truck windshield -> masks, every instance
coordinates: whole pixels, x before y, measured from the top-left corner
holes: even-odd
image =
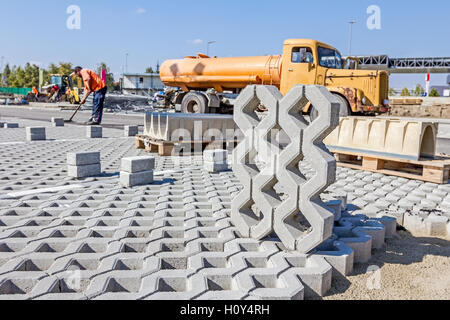
[[[322,47],[318,47],[319,62],[321,66],[328,68],[338,69],[342,69],[342,59],[340,53],[335,50],[330,49]]]

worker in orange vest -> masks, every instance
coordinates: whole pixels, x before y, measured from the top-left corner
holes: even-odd
[[[35,100],[35,102],[38,102],[39,98],[39,92],[36,87],[33,87],[32,90]]]
[[[84,83],[84,96],[80,103],[80,104],[84,104],[91,93],[93,92],[94,95],[93,100],[93,106],[92,117],[90,121],[88,121],[87,125],[100,125],[102,121],[104,102],[107,90],[107,86],[99,76],[93,71],[89,69],[84,69],[78,66],[74,70],[74,74],[82,78]]]

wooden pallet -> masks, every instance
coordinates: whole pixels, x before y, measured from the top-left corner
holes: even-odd
[[[343,167],[374,172],[379,173],[430,182],[441,184],[448,184],[450,176],[450,158],[444,158],[442,157],[434,159],[412,160],[384,156],[372,155],[348,151],[334,150],[331,147],[330,151],[335,154],[338,166]]]
[[[138,135],[135,137],[136,145],[136,149],[145,149],[145,151],[152,153],[158,153],[159,156],[164,156],[181,155],[195,151],[199,150],[203,151],[206,149],[219,149],[217,148],[225,149],[229,148],[231,143],[232,148],[236,147],[238,140],[226,140],[204,141],[184,141],[172,142],[154,139],[150,137],[143,135]]]

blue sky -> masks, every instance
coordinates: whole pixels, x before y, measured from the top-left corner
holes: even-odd
[[[211,40],[218,41],[211,46],[211,54],[221,56],[234,56],[280,54],[284,38],[313,38],[331,44],[340,50],[344,55],[348,54],[349,30],[348,20],[356,19],[353,35],[353,54],[387,54],[394,57],[450,56],[450,2],[446,0],[415,1],[399,0],[333,0],[310,1],[296,0],[240,0],[214,1],[208,0],[177,1],[130,0],[126,1],[112,0],[0,0],[0,55],[5,57],[4,61],[13,64],[23,64],[29,61],[42,63],[45,67],[48,63],[62,61],[93,68],[102,61],[106,62],[118,78],[125,63],[125,54],[129,53],[128,72],[143,72],[147,66],[155,66],[158,59],[162,62],[166,59],[177,58],[206,51],[206,41]],[[393,75],[391,79],[391,86],[398,87],[406,85],[411,87],[418,83],[424,84],[425,75]],[[366,25],[367,16],[366,9],[371,5],[378,5],[381,9],[381,30],[369,30]],[[69,16],[66,12],[69,5],[78,5],[81,10],[81,30],[67,30],[66,23]],[[447,75],[432,75],[432,85],[444,84]]]

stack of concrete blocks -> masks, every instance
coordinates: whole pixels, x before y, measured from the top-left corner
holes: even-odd
[[[19,128],[19,124],[17,123],[4,123],[3,126],[3,128]]]
[[[45,127],[27,127],[26,130],[26,140],[29,141],[35,141],[46,140],[46,132]]]
[[[333,228],[333,235],[328,239],[317,247],[312,253],[323,257],[333,268],[333,276],[346,276],[351,274],[355,263],[365,263],[370,260],[372,253],[372,249],[380,249],[383,245],[386,238],[389,239],[394,237],[396,233],[397,222],[395,218],[384,216],[376,218],[370,218],[364,215],[350,215],[347,210],[347,201],[346,196],[324,194],[321,198],[327,198],[326,204],[333,209],[335,216],[335,225]]]
[[[243,236],[261,239],[275,232],[287,249],[307,253],[332,236],[334,221],[333,211],[320,198],[320,194],[335,181],[336,169],[336,161],[332,154],[327,150],[322,141],[339,124],[339,103],[325,87],[297,85],[283,97],[277,88],[272,86],[252,86],[245,88],[236,100],[234,118],[236,123],[243,132],[245,139],[237,147],[233,153],[233,171],[243,185],[242,191],[232,200],[231,220]],[[302,117],[302,110],[309,101],[317,110],[320,116],[310,124]],[[317,173],[313,179],[307,180],[299,169],[299,163],[303,160],[308,160]],[[283,148],[276,144],[273,135],[280,128],[288,136],[291,143]],[[255,113],[260,103],[268,109],[267,115],[261,120]],[[283,201],[274,189],[275,184],[283,185],[287,196]],[[266,161],[263,167],[255,165],[254,160],[258,156]]]
[[[147,185],[153,183],[154,172],[153,171],[155,167],[155,158],[147,156],[143,156],[139,157],[133,157],[123,158],[121,162],[120,182],[122,186],[126,187],[130,187],[143,185]]]
[[[124,136],[127,137],[133,137],[137,135],[138,135],[138,126],[124,126]]]
[[[88,126],[87,129],[87,138],[102,138],[102,127],[100,126]]]
[[[211,173],[215,173],[228,170],[228,162],[227,164],[228,151],[226,150],[205,150],[203,154],[203,158],[204,168],[207,171]]]
[[[418,121],[411,121],[385,118],[379,119],[371,118],[349,117],[340,119],[340,125],[323,141],[328,147],[338,151],[350,151],[389,156],[394,156],[407,159],[417,160],[421,157],[434,157],[436,152],[437,128],[437,123]]]
[[[68,172],[68,176],[74,178],[84,178],[97,176],[101,174],[100,152],[88,152],[84,153],[68,153],[67,156]]]
[[[64,125],[64,120],[65,119],[61,118],[52,117],[51,122],[52,122],[52,126],[55,127],[63,127]]]
[[[202,141],[207,142],[217,140],[236,140],[236,134],[239,133],[233,120],[233,116],[229,115],[207,114],[189,114],[167,113],[147,113],[145,116],[144,135],[148,136],[156,140],[170,141],[174,142],[185,141]]]

